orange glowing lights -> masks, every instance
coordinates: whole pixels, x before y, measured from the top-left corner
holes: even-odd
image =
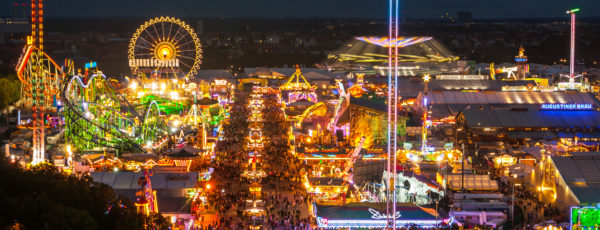
[[[161,42],[156,46],[154,55],[156,59],[163,60],[167,60],[174,59],[176,56],[177,49],[176,49],[175,45],[169,42]]]

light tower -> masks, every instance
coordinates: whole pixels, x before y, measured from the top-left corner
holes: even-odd
[[[398,83],[398,42],[399,4],[399,0],[389,0],[389,7],[388,48],[388,112],[387,159],[387,175],[388,183],[386,195],[386,229],[396,229],[396,190],[396,167],[397,139],[397,123]]]
[[[572,90],[574,88],[575,70],[575,31],[576,17],[576,13],[580,11],[579,7],[574,9],[568,10],[566,13],[571,15],[571,30],[570,37],[571,35],[570,42],[570,64],[569,81],[569,85]]]
[[[32,76],[31,81],[31,89],[33,120],[32,164],[37,164],[45,161],[45,140],[44,133],[45,119],[44,115],[45,93],[44,85],[45,79],[44,65],[43,40],[43,0],[31,0],[31,36],[27,39],[31,46],[38,48],[31,53],[33,63],[31,71]]]

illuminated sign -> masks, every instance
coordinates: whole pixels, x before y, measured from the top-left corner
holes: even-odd
[[[489,76],[485,75],[438,75],[437,74],[436,79],[441,80],[487,80]]]
[[[304,150],[297,150],[300,152],[308,154],[348,154],[354,151],[354,148],[304,148]],[[384,149],[380,148],[373,148],[369,149],[363,149],[361,150],[361,154],[382,154],[384,153]]]
[[[580,104],[572,103],[570,104],[542,104],[541,107],[542,110],[591,110],[593,109],[593,105],[591,104]]]
[[[453,147],[453,143],[449,142],[450,143],[445,143],[444,148],[446,151],[450,151]]]
[[[129,61],[129,66],[132,67],[179,67],[179,60],[177,59],[159,60],[161,59],[132,59],[130,60]]]
[[[215,84],[216,85],[227,85],[227,80],[217,79],[214,80]]]
[[[383,214],[376,210],[371,208],[368,209],[368,210],[372,215],[371,219],[387,219],[388,217],[391,219],[397,219],[401,217],[401,216],[400,212],[396,212],[395,215],[393,215]]]
[[[88,69],[93,68],[97,66],[97,63],[95,62],[88,62],[90,63],[85,63],[85,68]]]
[[[519,57],[515,58],[515,61],[518,62],[526,62],[527,60],[527,58],[517,58]]]

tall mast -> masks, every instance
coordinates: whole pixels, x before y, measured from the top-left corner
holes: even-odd
[[[580,11],[579,7],[574,9],[568,10],[566,13],[571,15],[571,19],[570,40],[570,62],[569,83],[571,89],[575,88],[574,87],[575,71],[575,31],[576,17],[576,13]]]
[[[388,43],[386,44],[388,47],[388,114],[387,157],[387,177],[388,181],[386,201],[386,212],[387,228],[396,228],[396,221],[395,217],[396,209],[396,196],[395,185],[397,173],[396,170],[397,134],[397,127],[398,79],[398,45],[397,43],[398,39],[399,0],[389,0],[389,14]]]
[[[45,80],[43,47],[43,0],[31,0],[31,36],[28,40],[29,45],[37,48],[32,53],[32,57],[33,64],[31,68],[32,77],[30,82],[31,86],[33,121],[32,162],[34,165],[45,161],[45,139],[44,135],[45,117],[44,118],[45,91],[44,84]]]

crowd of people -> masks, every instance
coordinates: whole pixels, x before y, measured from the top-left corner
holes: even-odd
[[[265,200],[265,223],[262,229],[311,229],[311,225],[312,221],[309,217],[307,203],[308,197],[300,181],[300,170],[302,166],[301,162],[294,156],[290,150],[290,145],[288,136],[290,125],[285,118],[284,111],[280,104],[279,95],[275,93],[267,93],[263,98],[265,106],[262,111],[264,119],[264,133],[265,139],[269,140],[265,147],[265,169],[268,170],[268,176],[262,180],[263,188],[263,200]]]
[[[552,219],[559,223],[569,220],[567,216],[560,212],[558,206],[545,202],[540,196],[540,192],[536,190],[536,186],[522,184],[513,187],[514,183],[521,184],[513,180],[512,180],[504,174],[504,171],[499,168],[489,168],[493,166],[486,162],[485,156],[482,156],[474,158],[474,170],[482,173],[487,172],[491,172],[491,177],[498,181],[500,192],[504,194],[512,194],[514,188],[515,202],[515,220],[513,224],[520,223],[520,225],[534,225],[543,220]]]
[[[215,218],[202,223],[203,229],[246,229],[250,226],[259,226],[263,229],[311,229],[311,220],[308,214],[307,200],[309,199],[300,182],[299,172],[302,167],[302,163],[292,155],[288,136],[290,125],[286,119],[276,92],[262,94],[263,106],[261,110],[262,118],[262,134],[264,138],[264,146],[260,151],[262,156],[257,167],[266,172],[266,177],[261,179],[250,179],[241,177],[242,171],[251,168],[248,163],[250,159],[248,152],[257,150],[247,148],[247,139],[251,124],[248,119],[252,112],[249,106],[251,90],[247,89],[236,91],[235,101],[230,105],[229,119],[224,122],[222,128],[222,136],[216,147],[215,172],[212,180],[215,184],[214,189],[207,190],[208,208],[214,210]],[[262,216],[253,216],[246,212],[246,200],[258,198],[249,193],[249,186],[257,181],[262,187],[262,193],[259,197],[264,203],[264,212]]]

